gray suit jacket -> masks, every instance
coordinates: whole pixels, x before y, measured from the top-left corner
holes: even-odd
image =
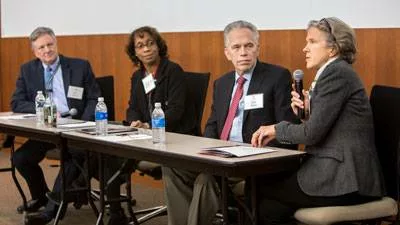
[[[351,66],[343,60],[338,59],[327,66],[319,78],[313,91],[311,101],[311,114],[309,119],[301,124],[292,124],[284,121],[276,125],[276,137],[279,142],[302,143],[306,145],[305,150],[309,155],[298,171],[298,181],[301,188],[305,193],[314,196],[337,196],[353,192],[357,192],[362,195],[373,196],[382,196],[384,191],[382,174],[376,151],[374,139],[374,130],[372,113],[366,92],[360,79]]]

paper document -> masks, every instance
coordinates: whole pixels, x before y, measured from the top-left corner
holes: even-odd
[[[218,147],[203,149],[200,153],[200,154],[213,155],[223,157],[241,157],[254,155],[268,153],[277,151],[277,150],[266,148],[258,148],[246,146],[242,146],[238,145],[239,146],[230,146]]]
[[[90,127],[94,127],[96,125],[95,122],[89,121],[84,121],[86,122],[76,123],[59,124],[57,124],[57,128],[79,128]]]
[[[5,120],[12,119],[16,120],[18,119],[22,119],[33,118],[37,116],[34,114],[20,114],[18,115],[12,115],[4,116],[0,116],[0,119],[7,119]]]
[[[147,139],[151,139],[152,137],[153,136],[142,134],[138,134],[135,132],[133,133],[125,133],[113,135],[101,136],[94,136],[94,138],[101,140],[113,142],[119,142],[136,140]]]
[[[107,127],[107,134],[116,134],[118,133],[122,135],[124,133],[135,132],[139,130],[136,128],[124,126],[119,126],[121,127]],[[97,128],[93,127],[91,128],[90,128],[78,130],[78,132],[86,133],[87,134],[96,135],[96,129]]]

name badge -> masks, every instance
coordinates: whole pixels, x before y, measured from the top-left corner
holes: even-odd
[[[263,93],[259,93],[261,94],[257,94],[249,95],[245,96],[245,105],[244,110],[249,110],[254,109],[263,108],[263,102],[264,104],[263,97]]]
[[[153,74],[151,74],[147,75],[144,79],[143,77],[142,81],[144,88],[146,94],[147,94],[155,88],[155,81],[152,75]]]
[[[74,86],[69,86],[67,97],[70,98],[81,100],[82,100],[84,89],[85,88]]]

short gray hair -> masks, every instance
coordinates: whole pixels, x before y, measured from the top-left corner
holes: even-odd
[[[259,33],[256,26],[252,24],[249,22],[241,20],[238,20],[227,25],[224,30],[224,41],[225,47],[227,47],[228,41],[228,36],[230,32],[234,29],[245,28],[249,29],[253,34],[253,37],[257,44],[258,44],[259,38]]]
[[[313,20],[309,22],[307,30],[313,27],[323,32],[327,35],[327,42],[329,47],[332,47],[338,51],[339,57],[351,64],[355,62],[356,58],[357,49],[356,48],[356,38],[354,30],[348,25],[341,20],[335,17],[331,17],[327,18],[323,18],[319,21]]]
[[[31,44],[35,41],[40,37],[47,34],[48,35],[49,35],[55,39],[56,39],[55,33],[54,32],[51,28],[45,27],[37,27],[30,35],[29,39],[31,43]]]

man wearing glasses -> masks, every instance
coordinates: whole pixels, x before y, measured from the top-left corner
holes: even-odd
[[[57,41],[54,33],[52,29],[45,27],[38,27],[31,33],[30,38],[32,50],[37,58],[22,65],[19,76],[16,83],[16,88],[11,101],[11,107],[13,112],[20,113],[35,113],[35,98],[37,91],[41,91],[47,94],[51,94],[58,113],[62,113],[69,112],[70,109],[75,108],[78,113],[72,118],[86,120],[94,120],[94,111],[97,99],[100,95],[100,90],[97,84],[89,62],[81,59],[66,57],[58,54]],[[39,165],[44,158],[47,151],[57,147],[53,144],[32,140],[28,140],[15,152],[12,159],[18,171],[26,181],[33,199],[28,201],[26,210],[23,206],[18,206],[17,211],[21,213],[24,211],[33,212],[46,205],[46,210],[39,214],[27,215],[25,223],[38,225],[50,222],[55,216],[58,208],[57,205],[47,199],[46,194],[49,190],[46,183],[43,172]],[[74,163],[82,164],[84,159],[84,154],[75,150],[69,149],[68,156],[65,160],[65,171],[66,185],[69,186],[75,178],[79,175],[80,171]],[[59,174],[56,180],[53,190],[55,192],[59,192],[61,188],[61,178]]]

